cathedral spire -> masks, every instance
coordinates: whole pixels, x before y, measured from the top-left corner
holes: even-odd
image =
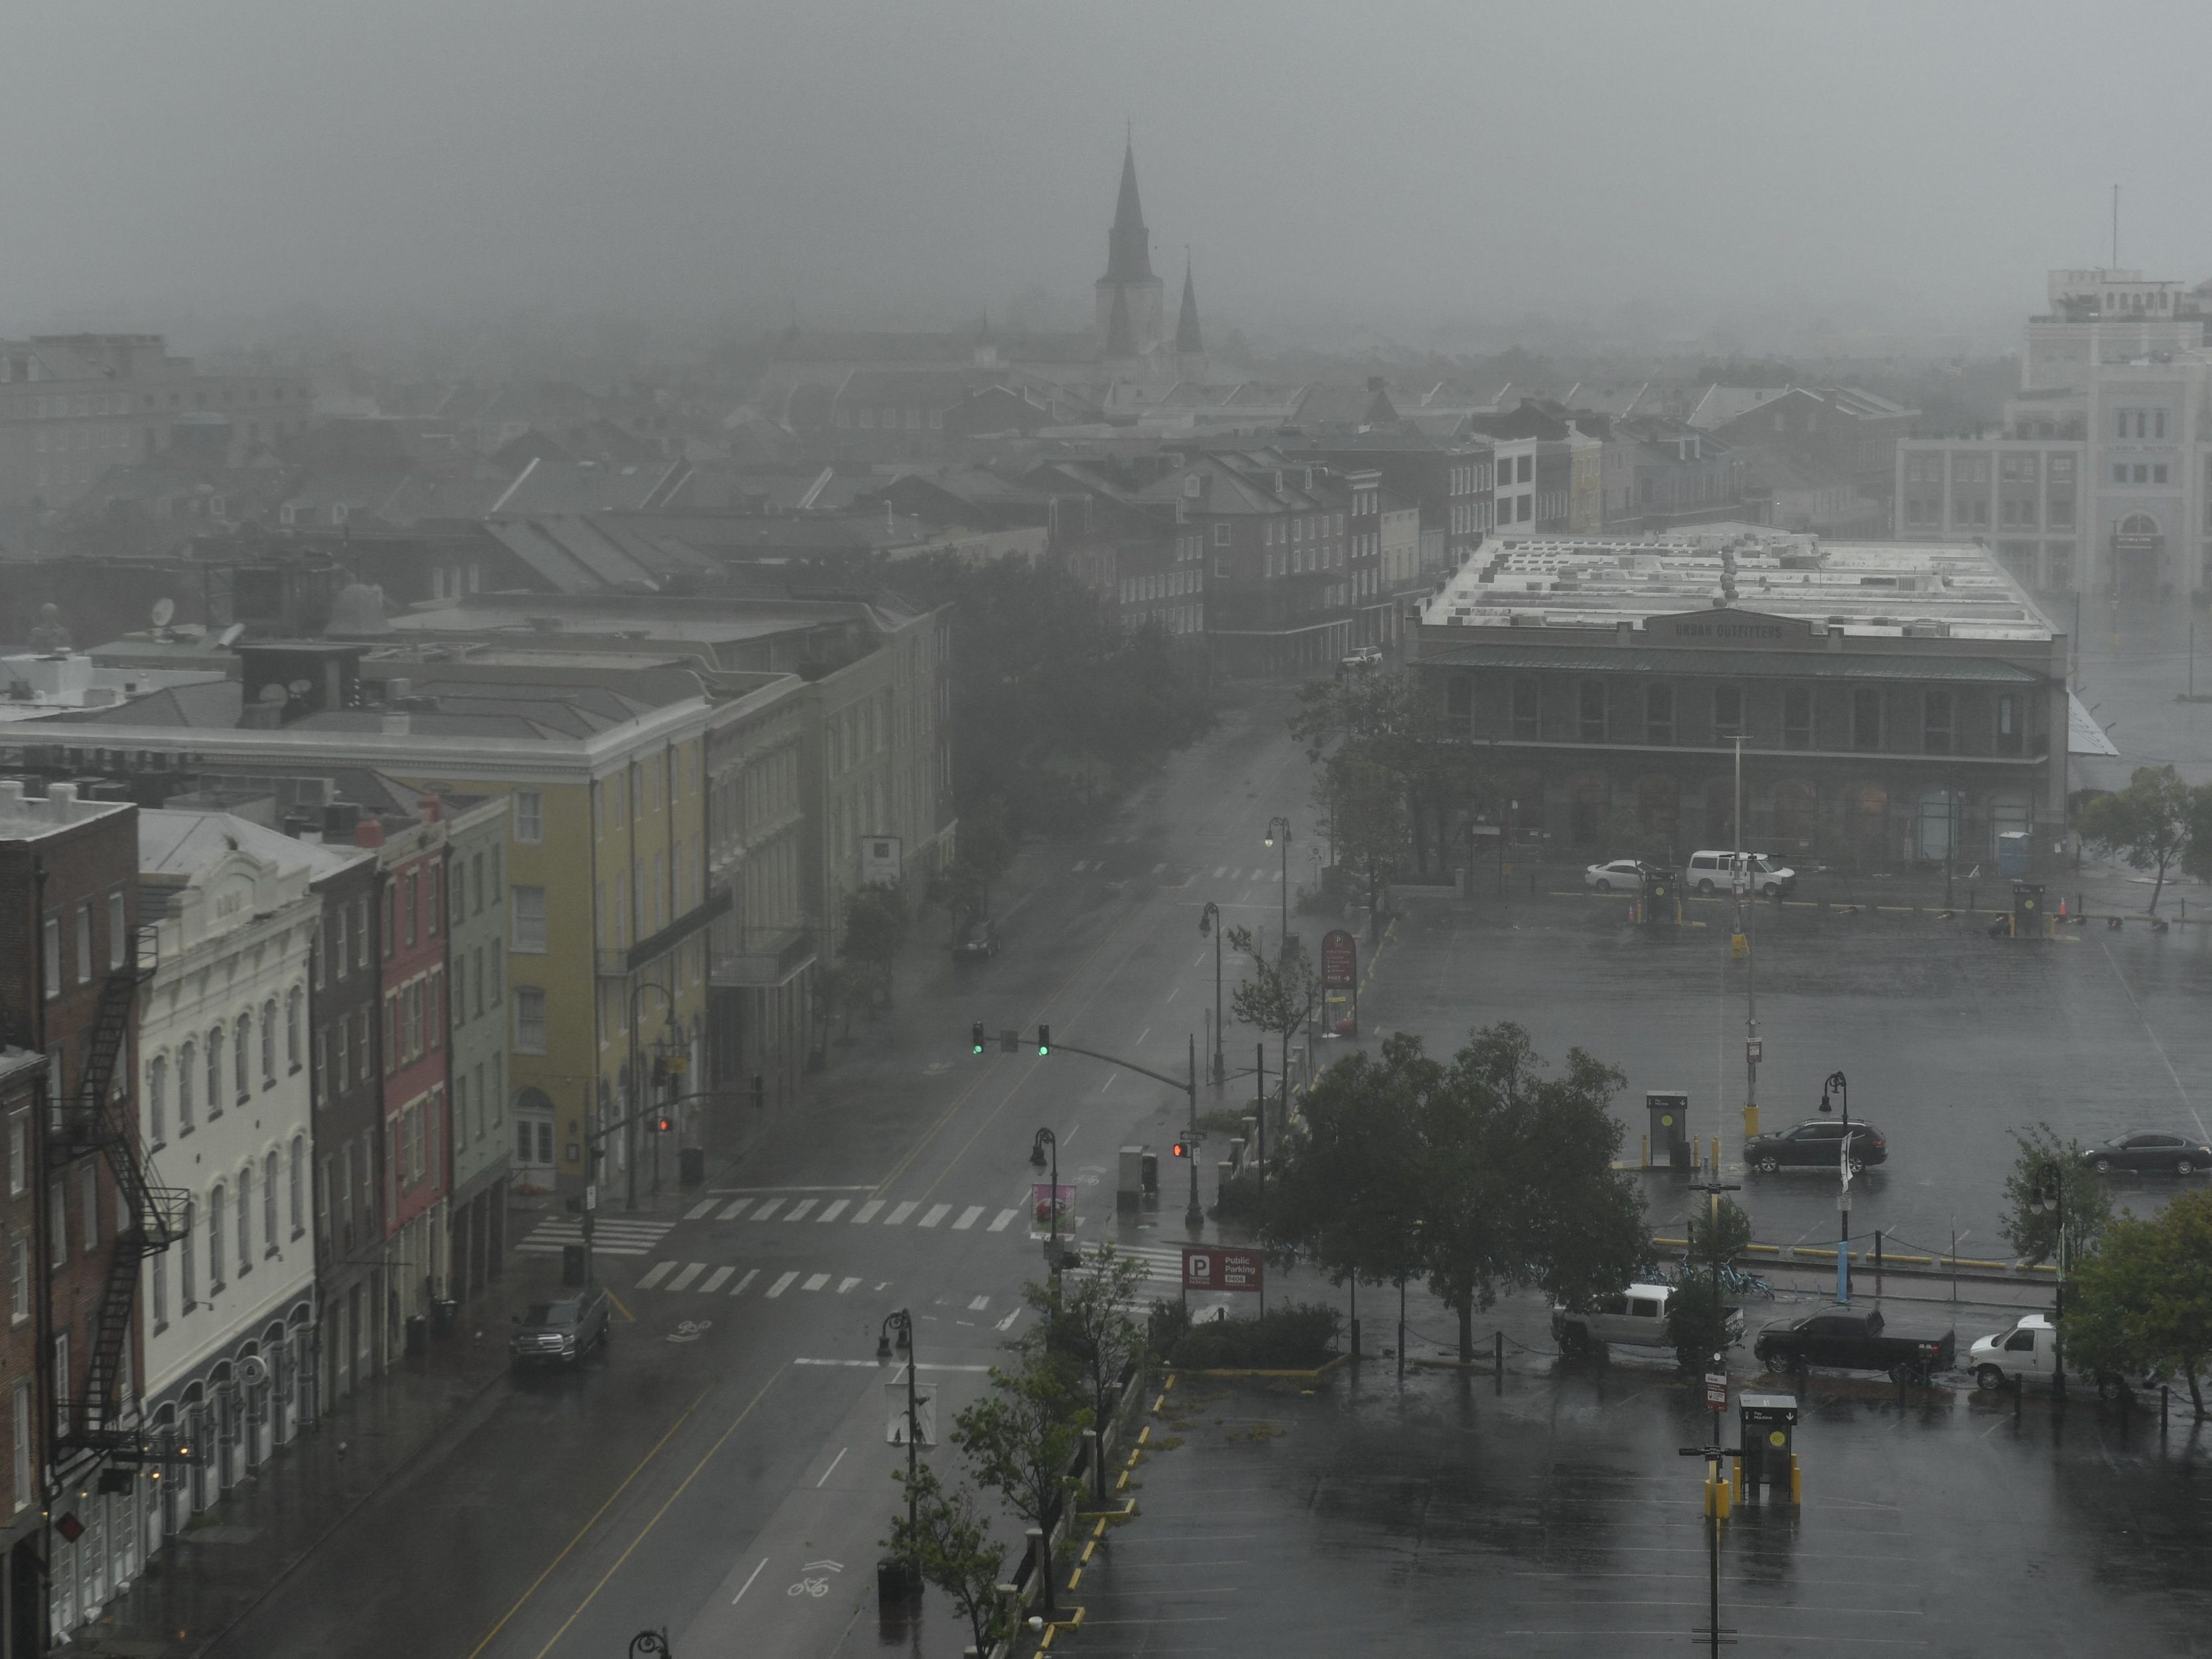
[[[1125,289],[1116,283],[1112,295],[1110,316],[1105,340],[1105,356],[1109,358],[1129,358],[1138,355],[1133,331]]]
[[[1200,356],[1203,354],[1191,261],[1187,249],[1185,281],[1183,285],[1175,349],[1178,356]]]
[[[1126,145],[1115,221],[1109,233],[1109,259],[1104,279],[1110,282],[1128,282],[1151,279],[1153,275],[1149,261],[1149,237],[1142,216],[1131,140]]]

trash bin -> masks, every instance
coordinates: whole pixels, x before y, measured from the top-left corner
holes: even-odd
[[[2033,872],[2033,845],[2030,833],[2024,831],[2001,832],[1996,837],[1999,874],[2009,878],[2026,877]]]
[[[1744,1498],[1749,1503],[1790,1501],[1794,1428],[1798,1417],[1798,1402],[1795,1395],[1744,1393],[1739,1396],[1740,1443],[1742,1449]],[[1766,1486],[1769,1495],[1762,1501],[1760,1486]]]
[[[1653,1091],[1645,1095],[1650,1123],[1650,1157],[1652,1164],[1686,1172],[1690,1170],[1692,1146],[1688,1127],[1688,1095],[1681,1091]]]
[[[430,1334],[441,1337],[452,1334],[457,1322],[457,1301],[449,1297],[436,1297],[429,1304]]]
[[[428,1343],[428,1322],[424,1316],[419,1314],[408,1316],[404,1326],[404,1346],[406,1354],[411,1357],[426,1354]]]
[[[913,1600],[916,1588],[907,1563],[896,1557],[879,1558],[877,1565],[877,1581],[879,1602],[884,1607],[903,1610]]]
[[[686,1188],[696,1188],[703,1185],[706,1176],[704,1147],[684,1146],[679,1149],[679,1177],[681,1184]]]
[[[586,1249],[582,1243],[568,1243],[562,1246],[562,1282],[566,1286],[580,1287],[586,1283]]]

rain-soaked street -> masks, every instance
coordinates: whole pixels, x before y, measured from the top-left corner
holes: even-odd
[[[1154,1445],[1133,1480],[1139,1517],[1109,1531],[1076,1586],[1085,1618],[1069,1648],[1088,1659],[1448,1651],[1534,1656],[1704,1651],[1710,1567],[1698,1462],[1677,1449],[1705,1441],[1710,1418],[1667,1366],[1628,1364],[1555,1376],[1540,1355],[1516,1352],[1500,1395],[1489,1377],[1368,1361],[1317,1382],[1182,1378],[1152,1420]],[[2170,1430],[2080,1401],[2062,1413],[2031,1394],[2016,1419],[2010,1397],[1946,1389],[1916,1391],[1903,1407],[1888,1388],[1815,1376],[1795,1437],[1803,1476],[1802,1507],[1737,1508],[1720,1534],[1721,1627],[1747,1654],[2195,1654],[2212,1651],[2203,1577],[2212,1493],[2204,1448],[2178,1406]]]

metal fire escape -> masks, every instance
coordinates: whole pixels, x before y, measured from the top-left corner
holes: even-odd
[[[153,929],[137,928],[131,961],[112,971],[103,985],[91,1038],[74,1097],[55,1101],[51,1109],[47,1157],[57,1164],[93,1153],[106,1157],[118,1191],[118,1224],[107,1273],[97,1310],[83,1395],[58,1403],[58,1450],[105,1454],[119,1463],[199,1461],[174,1433],[159,1434],[120,1424],[120,1392],[143,1262],[185,1238],[188,1216],[186,1191],[155,1186],[141,1152],[131,1090],[116,1088],[116,1067],[126,1056],[138,991],[155,967]]]

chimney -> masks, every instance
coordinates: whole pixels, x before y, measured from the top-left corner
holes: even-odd
[[[418,795],[416,805],[420,820],[427,825],[439,823],[442,816],[442,801],[434,794],[425,793]]]
[[[374,848],[381,847],[386,840],[380,823],[374,817],[363,817],[354,825],[354,840],[356,846],[364,848]]]
[[[69,781],[55,781],[49,785],[46,796],[52,815],[57,822],[69,822],[76,817],[74,811],[77,794],[77,785]]]

